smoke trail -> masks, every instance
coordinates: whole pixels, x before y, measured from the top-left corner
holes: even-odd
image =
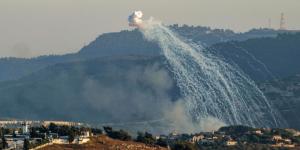
[[[143,28],[139,28],[147,40],[154,41],[158,43],[162,49],[163,53],[167,60],[171,70],[174,74],[176,81],[184,100],[184,109],[195,122],[202,122],[208,118],[216,118],[221,121],[231,125],[236,124],[240,124],[260,127],[283,126],[285,125],[280,116],[272,107],[263,94],[251,79],[250,79],[238,68],[227,63],[221,59],[213,55],[201,46],[185,40],[174,33],[164,25],[151,19],[143,23]]]

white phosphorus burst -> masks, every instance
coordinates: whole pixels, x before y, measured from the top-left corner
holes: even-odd
[[[177,85],[179,87],[184,100],[185,108],[192,118],[197,122],[209,117],[214,117],[230,125],[236,125],[238,124],[259,127],[274,127],[285,126],[285,122],[267,100],[265,96],[251,79],[246,75],[236,66],[230,64],[218,57],[213,55],[201,46],[185,40],[174,33],[170,29],[163,25],[149,20],[147,23],[144,23],[145,27],[141,31],[147,40],[158,42],[162,50],[163,54],[166,58],[171,69],[175,76]]]
[[[138,27],[141,25],[143,21],[142,20],[143,15],[142,11],[134,11],[128,18],[129,26],[133,26]]]

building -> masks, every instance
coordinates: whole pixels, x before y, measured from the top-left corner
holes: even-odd
[[[93,136],[91,132],[89,131],[83,131],[82,133],[81,131],[81,136],[84,137],[88,137]]]
[[[287,131],[293,133],[293,136],[300,136],[300,131],[293,129],[284,129]],[[300,86],[300,82],[299,85],[297,86]]]
[[[25,121],[26,122],[22,123],[22,133],[25,134],[29,134],[29,124]]]
[[[255,130],[254,133],[258,135],[262,135],[263,134],[261,130]]]
[[[63,126],[61,125],[70,126],[80,126],[84,124],[76,122],[61,121],[42,121],[42,123],[41,124],[45,126],[49,126],[52,122],[53,123],[56,125]]]
[[[199,143],[202,145],[211,145],[215,144],[215,141],[207,139],[202,139],[202,141],[201,139]]]
[[[292,144],[292,143],[291,139],[285,139],[283,140],[285,144]]]
[[[59,136],[61,137],[52,140],[52,143],[55,144],[69,144],[69,137],[67,136]]]
[[[204,140],[204,135],[199,134],[197,135],[193,135],[189,141],[189,142],[196,143],[202,140],[203,138]]]
[[[290,148],[294,148],[295,146],[295,144],[285,144],[281,142],[279,143],[277,143],[270,146],[275,147],[279,147]]]
[[[76,137],[72,143],[75,144],[83,144],[88,142],[89,140],[90,142],[90,138],[82,136],[77,136],[79,137]]]
[[[237,145],[237,141],[233,140],[229,140],[225,142],[225,145],[228,146],[233,146]]]
[[[275,135],[271,138],[275,141],[283,140],[281,139],[283,138],[279,135]]]

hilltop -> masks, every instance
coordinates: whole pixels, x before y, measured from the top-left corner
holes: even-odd
[[[81,150],[85,149],[88,150],[100,150],[98,149],[113,150],[117,149],[126,150],[142,150],[140,149],[147,150],[167,150],[167,148],[165,148],[157,146],[145,145],[147,144],[131,141],[123,141],[115,139],[113,139],[105,135],[99,135],[101,136],[93,137],[92,137],[88,143],[80,145],[76,144],[59,144],[61,145],[56,144],[45,147],[40,150],[64,150],[68,149]]]
[[[157,44],[150,42],[145,40],[142,35],[138,30],[129,31],[125,31],[117,32],[107,33],[100,35],[93,41],[81,48],[77,53],[73,53],[62,55],[51,55],[25,59],[23,58],[0,58],[0,81],[14,80],[19,79],[30,74],[47,67],[60,63],[64,63],[78,61],[82,61],[95,58],[104,57],[109,57],[129,55],[136,55],[155,56],[160,55],[160,49]],[[242,41],[253,38],[268,37],[275,37],[279,34],[289,32],[287,31],[281,31],[266,29],[254,29],[247,32],[241,33],[236,33],[230,30],[216,29],[212,29],[208,27],[195,26],[191,26],[183,25],[185,26],[172,25],[171,28],[180,35],[196,43],[200,43],[208,47],[221,42],[236,41]]]

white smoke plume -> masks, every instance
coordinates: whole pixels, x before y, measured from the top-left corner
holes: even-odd
[[[141,27],[141,26],[143,22],[142,18],[143,16],[143,15],[142,11],[135,11],[128,17],[129,25],[130,26],[137,27]]]
[[[163,126],[167,126],[167,128],[164,128],[164,131],[168,130],[166,133],[174,131],[174,130],[178,132],[185,133],[193,133],[203,131],[209,131],[216,130],[222,126],[225,126],[225,123],[216,118],[210,116],[202,119],[201,121],[194,121],[191,117],[186,110],[185,106],[184,101],[183,99],[180,99],[175,102],[171,102],[166,105],[163,104],[159,107],[157,107],[157,110],[161,109],[163,113],[163,119],[159,121]],[[145,31],[149,28],[151,28],[157,24],[161,24],[162,23],[156,20],[155,20],[151,17],[147,20],[143,21],[142,16],[143,18],[143,13],[140,11],[135,11],[130,15],[128,19],[129,23],[129,26],[136,27],[143,32],[147,32]],[[154,129],[154,133],[155,131],[157,129]]]
[[[208,130],[215,129],[225,124],[232,125],[249,125],[257,127],[283,126],[284,122],[275,110],[252,80],[237,67],[228,63],[221,58],[213,55],[202,46],[189,41],[179,36],[166,26],[159,22],[152,19],[143,22],[142,16],[134,12],[129,18],[129,22],[140,29],[146,39],[153,42],[157,42],[161,48],[164,55],[168,62],[169,67],[174,74],[175,79],[181,93],[182,100],[173,106],[166,109],[165,118],[175,123],[174,127],[188,132],[200,130]]]

